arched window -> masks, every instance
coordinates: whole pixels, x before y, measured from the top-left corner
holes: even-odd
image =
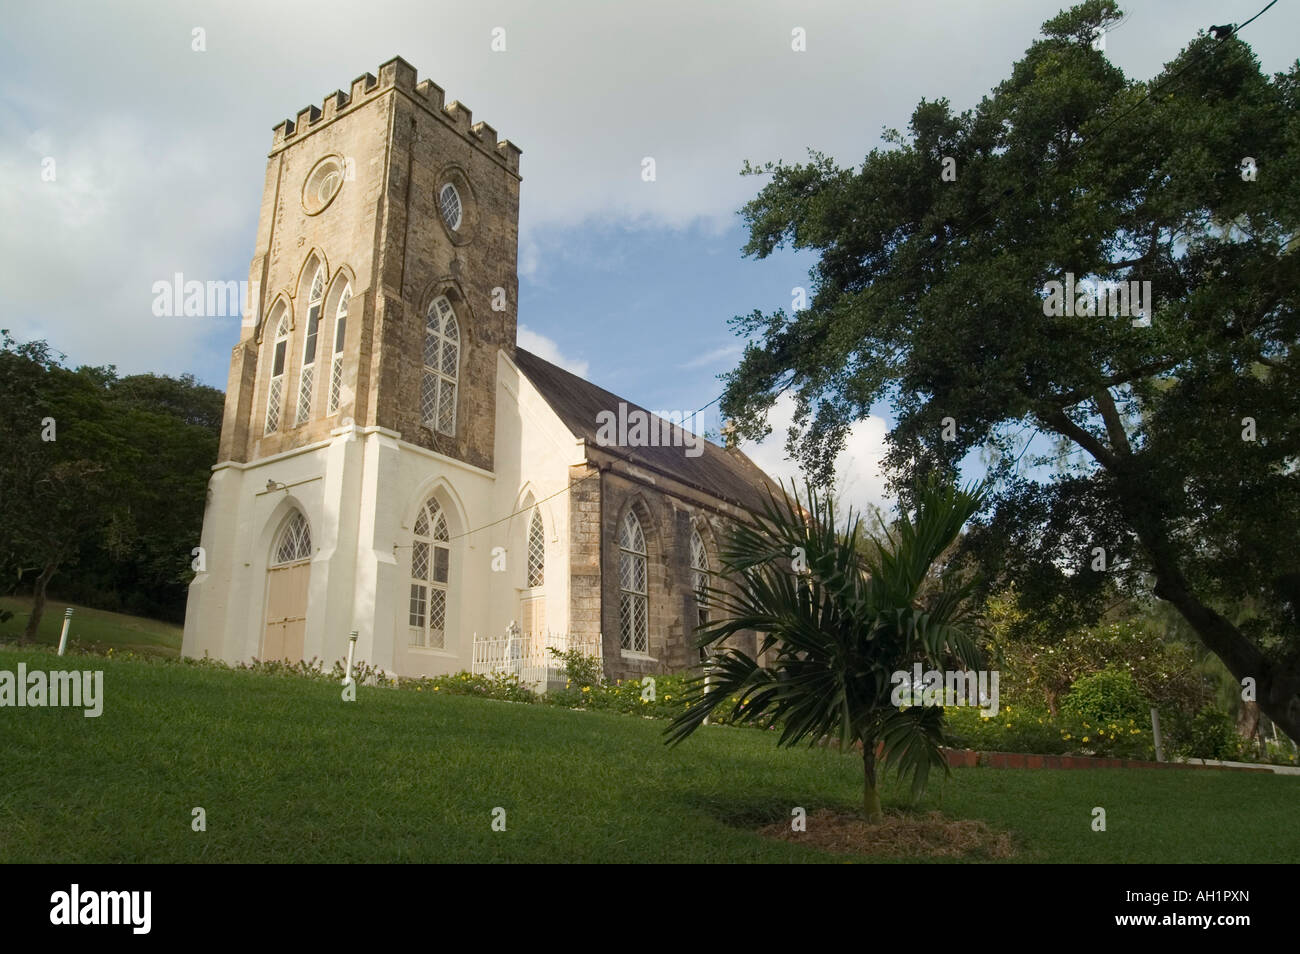
[[[315,360],[324,285],[324,269],[319,265],[312,280],[309,297],[306,330],[295,426],[302,425],[310,419],[313,390]]]
[[[647,567],[645,538],[638,520],[630,509],[620,524],[618,536],[619,560],[621,645],[624,650],[640,653],[648,653]]]
[[[449,301],[444,295],[431,302],[427,313],[424,352],[424,370],[421,394],[422,418],[426,426],[450,435],[455,434],[456,396],[459,355],[459,333],[457,320]]]
[[[534,509],[530,523],[528,539],[527,564],[527,587],[541,587],[544,583],[545,557],[545,541],[544,530],[540,510]]]
[[[706,603],[705,590],[707,586],[710,572],[707,552],[702,537],[697,529],[692,528],[690,549],[692,576],[692,588],[695,595],[697,614],[697,626],[705,626],[709,621],[709,615]]]
[[[446,518],[436,500],[431,497],[421,509],[415,524],[412,550],[409,613],[409,646],[440,649],[445,648],[445,632],[450,555],[449,536]]]
[[[284,376],[287,346],[290,331],[287,308],[281,303],[271,317],[277,330],[273,349],[272,374],[268,392],[265,428],[264,432],[269,435],[278,429],[283,398]]]
[[[519,619],[522,625],[521,631],[525,636],[542,637],[546,636],[546,599],[543,589],[545,578],[545,533],[540,509],[534,508],[528,522],[526,546],[526,567],[525,588],[521,594]]]
[[[331,368],[327,414],[337,413],[340,403],[343,374],[343,354],[347,319],[351,293],[350,283],[341,292],[336,312],[332,363]]]
[[[272,566],[280,566],[311,558],[312,549],[310,529],[306,519],[301,512],[295,512],[281,532],[273,554]]]

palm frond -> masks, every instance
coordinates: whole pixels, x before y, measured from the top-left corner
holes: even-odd
[[[879,737],[883,744],[883,765],[885,769],[894,768],[901,780],[911,775],[912,781],[911,788],[913,799],[918,799],[926,787],[931,769],[937,767],[942,768],[946,775],[951,774],[942,748],[944,717],[943,708],[914,706],[903,710],[892,710],[881,719]]]

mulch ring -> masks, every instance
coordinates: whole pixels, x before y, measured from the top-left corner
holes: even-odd
[[[763,826],[757,831],[764,836],[808,845],[828,852],[908,858],[924,857],[999,860],[1013,857],[1016,853],[1011,834],[992,829],[984,821],[948,819],[938,810],[922,814],[887,811],[882,822],[871,824],[860,815],[836,810],[823,809],[812,812],[806,819],[806,831],[793,831],[789,820]]]

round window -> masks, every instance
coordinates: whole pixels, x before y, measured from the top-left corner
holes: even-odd
[[[314,215],[324,210],[340,190],[344,179],[342,161],[336,156],[327,156],[319,161],[312,169],[304,183],[302,202],[308,214]]]
[[[439,195],[439,204],[441,213],[448,228],[455,232],[461,227],[463,207],[459,193],[453,184],[447,183],[442,188]]]

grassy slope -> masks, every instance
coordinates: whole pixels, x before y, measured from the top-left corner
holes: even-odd
[[[57,648],[64,618],[64,610],[71,605],[75,610],[69,633],[69,645],[95,646],[122,651],[130,650],[140,654],[151,654],[174,657],[179,656],[184,627],[175,624],[85,607],[63,601],[49,600],[37,632],[37,643]],[[16,614],[7,623],[0,625],[0,634],[14,639],[24,629],[31,610],[31,597],[23,598],[0,598],[0,610],[7,610]]]
[[[730,728],[705,729],[676,750],[661,744],[662,723],[625,716],[363,687],[356,703],[345,704],[332,684],[166,664],[0,651],[0,668],[103,668],[106,706],[98,720],[69,709],[0,709],[0,862],[281,861],[784,861],[841,860],[803,847],[761,839],[745,826],[789,816],[791,806],[852,808],[858,804],[860,762],[826,750],[777,751],[769,734]],[[1296,779],[1262,774],[1201,771],[1028,771],[958,769],[942,791],[943,811],[1016,831],[1023,861],[1294,861],[1300,854]],[[1090,831],[1092,807],[1107,808],[1108,832]],[[490,831],[492,807],[507,808],[507,832]],[[207,809],[207,832],[191,832],[191,807]]]

